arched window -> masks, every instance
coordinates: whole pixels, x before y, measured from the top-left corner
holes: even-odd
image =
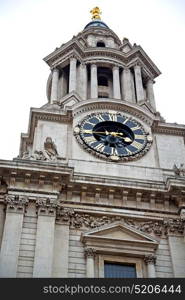
[[[97,42],[97,47],[105,47],[105,43],[101,41]]]
[[[108,86],[108,81],[106,77],[104,76],[98,76],[98,86]]]

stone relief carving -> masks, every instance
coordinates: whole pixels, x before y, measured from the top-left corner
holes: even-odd
[[[87,228],[92,229],[100,227],[104,225],[112,223],[116,221],[120,221],[127,225],[128,225],[136,229],[145,233],[160,237],[169,234],[183,234],[185,226],[185,219],[167,219],[159,221],[147,221],[143,222],[136,220],[121,217],[117,216],[98,216],[85,213],[83,214],[77,213],[72,209],[64,208],[60,208],[57,213],[58,219],[62,218],[63,221],[69,222],[70,227],[78,229],[79,228]]]
[[[175,175],[182,177],[185,177],[185,166],[182,162],[178,168],[176,164],[174,164],[173,168]]]
[[[77,213],[72,209],[64,208],[60,208],[57,213],[58,219],[62,218],[62,221],[65,221],[69,223],[70,227],[78,229],[79,228],[85,228],[92,229],[100,227],[104,225],[112,223],[116,221],[120,221],[127,225],[128,225],[136,229],[145,233],[160,237],[165,236],[168,234],[183,234],[185,226],[185,219],[167,219],[159,221],[147,221],[143,222],[136,220],[121,217],[117,216],[98,216],[84,213],[84,214]]]

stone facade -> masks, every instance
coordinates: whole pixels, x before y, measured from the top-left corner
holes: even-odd
[[[156,108],[153,86],[154,80],[161,72],[140,46],[130,44],[128,38],[121,41],[113,31],[103,22],[91,21],[80,34],[58,48],[44,59],[51,69],[47,84],[48,103],[38,109],[33,107],[30,112],[29,132],[21,135],[20,151],[18,156],[11,161],[0,160],[0,277],[104,277],[104,262],[110,262],[135,265],[137,277],[185,277],[185,147],[184,143],[185,125],[171,124],[165,122]],[[141,154],[127,156],[124,160],[109,159],[83,144],[78,137],[78,126],[87,115],[106,112],[113,116],[117,113],[123,113],[128,120],[134,118],[148,135],[149,147]],[[112,137],[117,134],[112,132]]]

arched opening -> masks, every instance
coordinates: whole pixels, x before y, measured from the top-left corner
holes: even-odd
[[[97,42],[97,47],[105,47],[105,43],[101,41]]]

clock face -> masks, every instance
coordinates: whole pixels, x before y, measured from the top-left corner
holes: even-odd
[[[74,129],[74,133],[78,141],[82,144],[84,148],[97,156],[107,159],[110,159],[115,161],[124,160],[131,160],[135,158],[141,157],[149,148],[152,141],[151,137],[149,137],[140,123],[134,119],[126,116],[120,113],[110,113],[106,112],[104,113],[94,113],[88,116]]]

